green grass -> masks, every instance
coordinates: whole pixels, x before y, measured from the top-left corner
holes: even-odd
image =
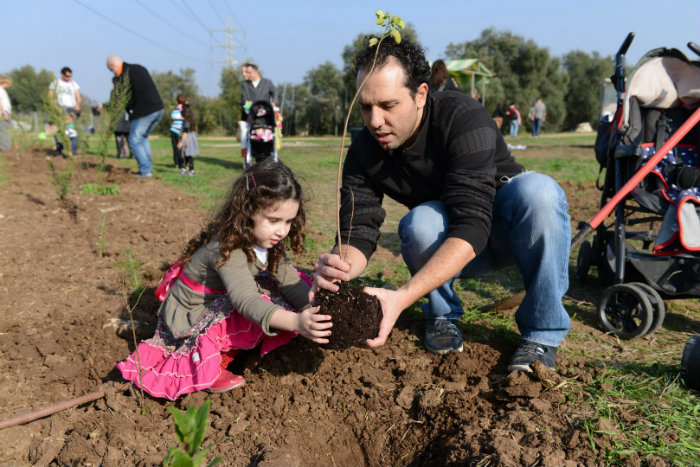
[[[697,393],[686,389],[678,380],[680,357],[685,342],[692,333],[700,332],[700,303],[696,300],[672,300],[663,328],[651,337],[622,342],[601,334],[590,332],[590,326],[599,329],[593,299],[577,298],[582,286],[575,284],[572,273],[572,286],[565,300],[565,306],[578,326],[568,336],[560,352],[570,361],[583,361],[595,376],[590,381],[570,380],[567,385],[569,399],[581,408],[581,418],[571,421],[587,428],[599,465],[624,465],[635,452],[643,459],[654,454],[678,465],[700,465],[700,425],[700,400]],[[340,138],[325,137],[321,138],[286,138],[279,156],[296,174],[307,196],[307,255],[294,259],[300,268],[312,269],[315,260],[333,246],[335,239],[335,187]],[[231,138],[200,137],[201,156],[195,159],[196,177],[181,177],[172,165],[172,154],[169,138],[159,137],[151,139],[155,176],[185,194],[196,194],[207,209],[216,207],[235,178],[242,173],[240,146]],[[455,287],[466,309],[462,320],[466,340],[519,340],[514,318],[494,310],[495,305],[523,289],[516,269],[510,268],[478,279],[456,279]],[[598,166],[593,153],[594,135],[566,134],[544,135],[537,139],[527,136],[505,140],[511,144],[524,144],[526,149],[511,152],[527,169],[549,174],[558,181],[591,185],[598,175]],[[409,279],[409,274],[398,252],[397,225],[407,209],[388,199],[384,201],[387,214],[380,243],[389,253],[375,256],[357,283],[380,286],[388,281],[398,288]],[[598,441],[606,434],[596,432],[600,418],[610,419],[619,428],[613,446],[603,448]],[[400,319],[413,320],[422,318],[419,306],[422,300],[405,311]],[[111,162],[137,169],[135,161],[110,158]],[[127,259],[124,270],[137,271],[135,262]],[[589,284],[585,289],[590,296],[601,293]],[[576,252],[572,252],[570,266],[575,269]],[[422,347],[420,338],[416,337],[416,351]],[[589,202],[596,211],[597,197]]]
[[[628,460],[635,454],[643,461],[653,455],[658,456],[676,465],[700,465],[700,405],[696,397],[689,397],[688,391],[679,383],[677,367],[656,363],[649,364],[632,362],[603,368],[600,375],[585,387],[587,397],[584,403],[594,413],[583,423],[599,462],[612,466],[629,465]],[[611,436],[612,448],[600,449],[597,440],[600,435]],[[611,432],[601,427],[601,419],[609,420],[614,428]]]

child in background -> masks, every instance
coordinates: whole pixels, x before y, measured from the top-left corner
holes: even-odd
[[[182,150],[184,154],[185,164],[187,168],[180,168],[180,174],[183,175],[195,176],[194,163],[194,157],[199,155],[198,141],[196,134],[196,124],[193,111],[185,95],[181,94],[177,96],[178,103],[182,105],[182,116],[184,123],[182,133],[182,137],[178,145]]]
[[[285,254],[286,248],[298,253],[303,251],[303,227],[305,220],[302,192],[290,169],[281,163],[266,160],[251,167],[235,180],[227,201],[204,229],[187,243],[180,259],[170,269],[155,293],[163,302],[160,308],[157,330],[154,337],[139,344],[137,350],[126,360],[117,364],[124,378],[133,382],[153,396],[175,400],[180,395],[204,389],[217,393],[245,385],[245,379],[226,370],[238,349],[252,349],[261,343],[261,355],[289,342],[298,333],[317,344],[327,343],[331,325],[329,316],[318,314],[318,307],[311,307],[308,296],[311,278],[296,271]]]
[[[184,128],[184,120],[182,116],[182,103],[180,103],[180,97],[182,96],[184,103],[185,99],[183,94],[177,95],[177,104],[171,113],[171,119],[172,121],[170,129],[171,143],[173,151],[173,159],[175,168],[180,169],[180,174],[184,174],[184,165],[180,143],[180,139]]]

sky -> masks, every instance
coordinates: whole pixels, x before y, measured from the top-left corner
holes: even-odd
[[[249,61],[257,63],[263,75],[276,83],[301,83],[308,71],[328,60],[342,69],[341,51],[361,33],[379,33],[374,12],[381,9],[412,23],[429,61],[444,58],[447,45],[477,39],[485,28],[512,32],[547,48],[552,56],[562,56],[574,49],[613,57],[628,33],[635,32],[636,36],[626,56],[628,64],[633,64],[647,51],[662,46],[679,48],[690,59],[699,59],[685,46],[689,42],[700,43],[700,0],[585,0],[474,1],[470,0],[387,0],[375,1],[297,0],[197,0],[60,0],[0,0],[2,23],[0,38],[3,48],[0,58],[0,74],[27,65],[52,71],[57,77],[62,66],[69,66],[84,95],[102,103],[109,97],[112,76],[105,66],[107,55],[118,54],[127,62],[141,64],[151,71],[162,72],[193,68],[200,92],[207,97],[219,94],[219,77],[227,58],[227,24],[234,46],[230,50],[236,65]]]

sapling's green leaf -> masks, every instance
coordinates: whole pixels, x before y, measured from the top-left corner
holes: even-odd
[[[192,461],[194,465],[198,467],[201,466],[204,461],[206,456],[209,452],[211,445],[210,446],[201,450],[192,457]]]
[[[370,48],[375,46],[378,42],[378,39],[373,37],[369,41],[369,46]]]
[[[375,13],[375,14],[377,17],[378,18],[383,18],[384,14],[383,10],[377,10]]]
[[[389,12],[388,11],[384,13],[383,18],[388,20],[389,18],[390,20],[391,16]]]
[[[206,467],[213,467],[215,466],[222,461],[222,459],[221,457],[217,457]]]
[[[172,459],[175,453],[178,449],[179,448],[174,447],[170,447],[166,456],[162,462],[163,467],[170,467],[172,463]]]
[[[405,29],[405,24],[403,20],[399,17],[397,17],[399,21],[398,22],[398,27],[402,29]]]
[[[175,430],[176,436],[178,440],[181,444],[185,443],[184,437],[185,433],[182,428],[186,425],[185,416],[177,409],[173,407],[168,407],[168,409],[171,413],[173,417],[175,424]]]
[[[401,36],[400,32],[396,29],[393,29],[393,27],[390,31],[390,36],[394,39],[395,43],[399,44],[401,41]]]
[[[178,449],[174,454],[172,463],[170,467],[199,467],[199,465],[193,463],[193,459],[188,454],[183,451]]]
[[[383,18],[378,18],[375,22],[377,25],[382,26],[384,22]]]
[[[188,448],[189,453],[192,454],[200,448],[204,433],[207,427],[208,417],[211,401],[207,400],[196,412],[196,427],[192,441]]]

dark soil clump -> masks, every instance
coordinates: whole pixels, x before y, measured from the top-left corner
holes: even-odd
[[[364,292],[361,287],[342,282],[339,286],[339,291],[335,293],[324,290],[319,291],[316,295],[315,304],[320,306],[320,313],[330,315],[333,323],[332,333],[329,337],[329,343],[324,345],[324,348],[339,350],[348,348],[352,346],[365,346],[365,340],[375,338],[378,333],[381,308],[377,298]]]

